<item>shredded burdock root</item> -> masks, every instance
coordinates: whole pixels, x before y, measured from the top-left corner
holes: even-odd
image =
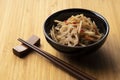
[[[101,34],[97,28],[97,27],[94,21],[92,22],[90,18],[88,18],[82,14],[81,14],[74,16],[72,15],[71,17],[66,20],[62,21],[57,20],[53,21],[57,23],[57,26],[55,26],[53,25],[51,30],[50,31],[50,35],[52,39],[59,43],[63,45],[71,46],[75,47],[73,46],[86,46],[93,43],[97,41],[101,38],[103,34]]]

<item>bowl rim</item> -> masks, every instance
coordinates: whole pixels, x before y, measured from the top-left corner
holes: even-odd
[[[110,28],[108,22],[105,17],[104,17],[100,14],[99,13],[92,10],[85,9],[81,8],[67,8],[69,9],[65,9],[57,11],[53,13],[48,17],[47,18],[44,23],[43,30],[43,32],[45,36],[46,37],[51,41],[54,43],[63,47],[66,47],[69,48],[67,47],[72,48],[85,48],[90,47],[99,43],[107,37],[109,33]],[[50,35],[49,37],[45,30],[45,25],[48,19],[50,19],[53,15],[54,17],[54,13],[55,14],[66,11],[71,11],[69,10],[73,11],[71,10],[80,10],[89,12],[95,15],[100,18],[105,22],[106,26],[106,31],[102,38],[98,40],[98,41],[93,43],[86,46],[71,46],[63,45],[57,42],[50,38]]]

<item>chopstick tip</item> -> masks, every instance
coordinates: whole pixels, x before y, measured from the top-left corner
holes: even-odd
[[[17,40],[21,42],[23,42],[23,39],[19,38]]]

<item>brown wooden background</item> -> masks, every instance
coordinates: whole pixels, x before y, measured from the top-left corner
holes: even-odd
[[[42,49],[47,51],[65,61],[77,67],[81,70],[95,77],[99,80],[120,80],[120,28],[120,10],[119,8],[120,0],[0,0],[0,80],[75,80],[75,78],[74,78],[67,73],[61,70],[46,59],[36,54],[31,54],[23,59],[21,59],[15,56],[12,52],[12,48],[17,45],[20,44],[16,39],[20,37],[26,40],[27,39],[33,34],[39,36],[41,39],[41,47]],[[90,55],[85,57],[77,58],[79,59],[69,58],[60,54],[61,53],[57,51],[50,46],[45,39],[43,33],[43,25],[46,18],[53,13],[59,10],[65,9],[67,8],[83,8],[92,10],[97,12],[101,14],[108,20],[110,27],[110,32],[108,38],[106,42],[101,48],[101,49],[96,52],[96,54]],[[31,52],[34,53],[36,52]]]

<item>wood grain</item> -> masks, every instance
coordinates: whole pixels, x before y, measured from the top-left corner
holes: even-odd
[[[33,53],[36,53],[34,52],[23,59],[21,59],[15,56],[12,52],[12,48],[17,45],[20,44],[17,40],[18,36],[26,40],[33,34],[39,36],[41,39],[41,48],[44,50],[48,51],[53,55],[54,55],[67,62],[77,67],[81,70],[95,77],[99,80],[120,80],[120,56],[119,51],[120,53],[120,35],[119,31],[120,29],[119,24],[120,26],[120,13],[119,6],[120,0],[68,0],[18,0],[0,0],[0,80],[77,80],[65,72],[61,70],[52,64],[46,59],[39,55]],[[68,8],[82,8],[89,9],[95,11],[99,13],[105,17],[109,23],[110,27],[110,32],[106,42],[105,43],[95,54],[81,57],[79,58],[72,58],[65,56],[61,54],[50,46],[45,39],[43,33],[43,25],[46,18],[53,13],[59,10],[65,9]]]

